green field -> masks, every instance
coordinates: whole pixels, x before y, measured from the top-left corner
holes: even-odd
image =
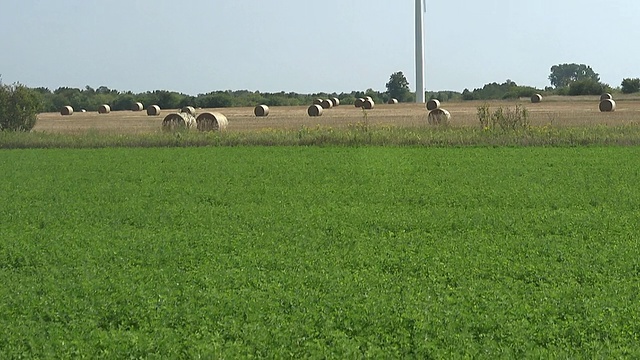
[[[315,147],[205,147],[197,148],[140,148],[0,150],[0,358],[363,358],[636,358],[640,356],[640,147],[527,148]]]

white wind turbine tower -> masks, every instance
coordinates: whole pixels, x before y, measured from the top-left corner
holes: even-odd
[[[425,82],[424,38],[424,12],[426,12],[426,0],[415,0],[415,45],[416,67],[416,103],[425,103],[425,87],[424,80]]]

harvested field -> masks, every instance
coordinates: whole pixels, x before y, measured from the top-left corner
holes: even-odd
[[[578,126],[640,124],[640,99],[636,97],[619,97],[616,101],[616,111],[611,113],[601,113],[598,108],[599,96],[564,97],[547,96],[544,102],[531,106],[529,97],[518,101],[487,101],[491,109],[513,107],[517,104],[521,104],[528,109],[532,126]],[[303,126],[341,128],[363,121],[363,110],[352,106],[338,107],[324,113],[322,117],[310,118],[307,114],[307,105],[293,107],[270,107],[269,118],[255,118],[253,107],[240,108],[202,109],[201,112],[223,112],[229,121],[228,132],[256,131],[270,129],[299,129]],[[34,131],[58,133],[82,133],[87,131],[113,133],[153,133],[161,131],[162,118],[169,113],[179,111],[175,109],[162,109],[159,117],[148,117],[144,112],[114,111],[108,114],[99,115],[95,113],[75,113],[71,116],[61,116],[58,112],[40,114]],[[376,110],[367,112],[367,122],[372,125],[406,127],[427,126],[427,111],[424,104],[402,103],[396,105],[376,104]],[[485,101],[467,101],[465,102],[444,102],[443,105],[452,115],[451,127],[478,126],[477,109]]]

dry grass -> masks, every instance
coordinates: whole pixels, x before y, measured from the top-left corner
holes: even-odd
[[[570,127],[575,126],[640,124],[640,99],[620,96],[617,101],[616,112],[604,113],[599,112],[599,96],[571,97],[572,98],[548,96],[542,103],[531,106],[529,98],[518,101],[493,101],[487,102],[492,108],[503,107],[513,107],[517,104],[522,104],[527,108],[532,126],[547,126]],[[324,127],[336,129],[345,128],[363,121],[364,111],[352,106],[338,107],[324,113],[322,117],[310,118],[307,114],[307,106],[295,107],[271,107],[269,118],[255,118],[252,107],[242,108],[205,109],[201,111],[223,112],[229,121],[228,132],[241,132],[267,130],[296,130],[302,127]],[[179,110],[173,109],[163,109],[159,117],[148,117],[144,112],[116,111],[102,115],[95,113],[75,113],[71,116],[62,116],[58,113],[40,113],[34,131],[42,132],[77,134],[88,132],[134,134],[132,133],[155,133],[161,131],[162,116]],[[412,127],[427,126],[427,111],[424,104],[402,103],[397,105],[379,104],[374,111],[366,111],[367,124],[400,127]],[[477,108],[486,102],[480,101],[448,102],[444,104],[452,116],[451,127],[479,127],[477,116]]]

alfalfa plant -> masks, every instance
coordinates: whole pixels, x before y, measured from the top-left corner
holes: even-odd
[[[492,130],[499,129],[503,131],[512,131],[525,130],[530,128],[529,111],[522,105],[518,104],[513,108],[506,108],[500,107],[492,112],[488,104],[484,104],[477,108],[477,115],[482,129],[487,130]]]

